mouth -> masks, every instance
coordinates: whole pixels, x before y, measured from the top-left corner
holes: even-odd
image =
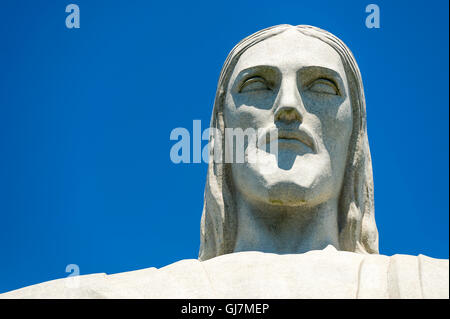
[[[300,144],[309,148],[312,152],[316,152],[316,148],[315,145],[314,140],[310,134],[306,131],[302,129],[279,129],[275,128],[271,130],[269,134],[266,139],[266,143],[269,143],[277,139],[279,144],[285,143],[290,144]]]

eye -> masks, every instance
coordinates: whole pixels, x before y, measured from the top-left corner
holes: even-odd
[[[308,90],[315,93],[329,94],[332,95],[339,95],[339,91],[335,83],[330,80],[322,78],[314,81],[308,86]]]
[[[244,81],[240,87],[239,92],[242,93],[256,91],[270,90],[270,88],[267,82],[264,78],[258,76],[254,76]]]

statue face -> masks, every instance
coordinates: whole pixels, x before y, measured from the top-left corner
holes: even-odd
[[[258,43],[242,54],[234,68],[229,81],[225,99],[224,113],[225,127],[230,128],[278,130],[278,156],[265,152],[259,152],[263,159],[253,163],[231,163],[233,183],[242,196],[253,203],[271,206],[287,206],[316,205],[335,197],[339,196],[345,169],[349,142],[352,130],[352,112],[347,79],[340,56],[332,47],[320,40],[304,35],[293,28]],[[251,144],[246,141],[245,149],[246,153]]]

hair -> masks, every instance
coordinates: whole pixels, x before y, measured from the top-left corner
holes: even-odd
[[[260,42],[293,28],[305,35],[318,39],[330,45],[340,56],[346,73],[350,95],[352,109],[353,125],[346,162],[346,166],[338,206],[339,249],[359,253],[378,253],[378,233],[374,216],[374,199],[372,166],[366,126],[366,110],[363,86],[360,71],[353,55],[347,46],[338,38],[329,32],[315,27],[304,25],[293,26],[284,24],[271,27],[261,30],[241,40],[230,52],[224,64],[219,78],[211,120],[210,127],[220,130],[220,140],[215,140],[215,136],[211,135],[209,143],[210,147],[214,149],[214,143],[221,143],[224,150],[225,128],[223,113],[225,96],[230,77],[235,66],[240,57],[247,49]],[[229,163],[215,161],[210,158],[204,196],[204,204],[201,222],[201,241],[199,255],[199,260],[206,260],[221,255],[233,252],[236,240],[237,226],[237,213],[231,185],[231,168]]]

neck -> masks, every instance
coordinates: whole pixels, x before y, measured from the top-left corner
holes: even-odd
[[[237,198],[238,223],[236,243],[234,252],[245,251],[259,251],[282,254],[299,253],[303,253],[312,250],[320,250],[326,248],[329,244],[339,250],[337,211],[337,199],[335,198],[314,207],[291,207],[267,206],[260,207],[251,204],[242,198]]]

